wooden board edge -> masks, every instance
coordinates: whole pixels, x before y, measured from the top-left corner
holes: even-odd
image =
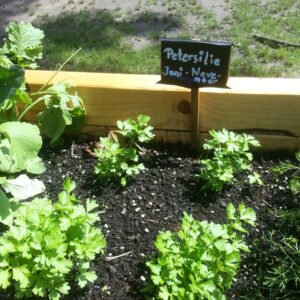
[[[296,152],[300,150],[300,137],[293,137],[281,135],[264,134],[260,134],[254,133],[253,135],[261,144],[261,151],[285,151]],[[155,140],[166,143],[174,143],[191,144],[192,139],[190,131],[163,130],[154,130],[155,136]],[[82,129],[79,135],[88,137],[93,139],[98,140],[100,136],[106,136],[110,130],[115,128],[106,126],[108,127],[93,126],[85,125]],[[199,134],[199,147],[201,150],[205,139],[209,139],[209,135],[208,132],[203,132]]]

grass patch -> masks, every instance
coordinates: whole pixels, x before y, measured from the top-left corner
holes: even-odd
[[[157,41],[161,39],[163,36],[164,38],[165,33],[164,35],[164,31],[160,30],[155,30],[153,31],[148,34],[148,38],[150,39],[157,40]]]
[[[230,74],[236,76],[277,77],[287,77],[299,74],[300,64],[300,48],[277,46],[259,41],[253,37],[254,33],[273,38],[295,43],[300,43],[300,20],[299,16],[300,6],[297,0],[270,0],[263,4],[257,0],[230,0],[230,12],[221,20],[216,17],[212,11],[205,10],[197,1],[191,0],[147,0],[147,7],[140,4],[141,8],[138,12],[133,9],[130,14],[124,15],[124,11],[120,8],[110,12],[103,10],[91,12],[85,11],[74,13],[64,13],[53,19],[47,16],[38,19],[34,24],[45,31],[44,54],[45,58],[41,64],[43,68],[55,69],[57,64],[63,62],[77,49],[81,47],[82,51],[66,66],[66,70],[137,73],[160,73],[160,48],[159,41],[161,37],[176,37],[184,39],[198,38],[202,40],[219,41],[230,41],[234,43]],[[151,10],[151,5],[160,5],[162,12],[158,13]],[[141,42],[142,47],[136,48],[134,42],[135,38]]]
[[[45,34],[44,47],[44,53],[45,59],[42,63],[42,66],[46,66],[53,70],[56,66],[56,64],[62,62],[68,58],[73,51],[81,47],[82,51],[76,56],[75,61],[69,63],[65,69],[72,69],[90,71],[106,71],[104,66],[101,67],[102,56],[106,56],[113,51],[115,55],[120,56],[115,52],[122,52],[130,47],[122,43],[124,36],[133,36],[137,32],[131,23],[123,22],[117,22],[113,14],[105,11],[98,11],[92,16],[87,12],[71,13],[69,12],[60,14],[57,18],[51,19],[47,17],[42,20],[38,20],[35,25],[44,30]]]
[[[93,17],[87,12],[73,13],[63,13],[53,20],[46,17],[42,20],[37,21],[35,25],[44,30],[45,34],[44,49],[44,59],[40,64],[42,68],[57,69],[57,65],[65,60],[77,49],[81,47],[82,49],[71,62],[66,65],[64,69],[66,70],[110,72],[133,73],[159,73],[160,50],[158,45],[147,47],[138,52],[134,51],[131,44],[124,42],[124,37],[131,37],[137,33],[132,23],[123,21],[117,22],[114,15],[106,11],[97,11]]]
[[[299,19],[300,3],[296,0],[275,0],[269,1],[262,5],[260,1],[240,0],[235,0],[232,4],[231,8],[232,12],[232,24],[230,29],[226,32],[235,45],[234,55],[236,56],[231,65],[231,75],[245,75],[261,77],[292,76],[299,72],[300,66],[300,49],[291,47],[281,46],[276,47],[266,43],[262,43],[255,39],[253,35],[258,34],[266,36],[271,38],[283,40],[289,42],[299,43],[300,31],[300,17]]]
[[[131,47],[125,46],[123,47],[122,52],[119,48],[107,50],[103,49],[100,51],[92,50],[87,53],[83,55],[78,55],[74,60],[74,64],[70,69],[83,70],[96,71],[112,73],[125,73],[148,74],[156,74],[160,72],[160,46],[156,45],[144,48],[138,52],[134,51]]]
[[[146,26],[142,33],[138,32],[138,27],[141,22],[149,24],[156,24],[161,21],[167,29],[173,26],[178,27],[181,19],[176,17],[154,14],[153,12],[145,11],[140,14],[134,19],[120,18],[119,10],[112,12],[103,10],[95,12],[92,16],[90,12],[82,11],[77,13],[65,12],[54,18],[50,18],[45,16],[36,20],[33,24],[45,31],[44,50],[44,58],[40,64],[41,68],[53,69],[57,69],[59,64],[66,60],[77,48],[82,48],[75,58],[66,65],[64,69],[67,70],[122,73],[135,73],[156,74],[160,73],[160,45],[157,41],[165,34],[163,30],[150,30],[152,26]],[[151,45],[135,51],[131,42],[133,38],[140,35],[142,38],[152,40]]]

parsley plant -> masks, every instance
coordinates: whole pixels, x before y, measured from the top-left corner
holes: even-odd
[[[137,122],[131,119],[128,119],[122,122],[123,121],[117,121],[117,126],[120,130],[120,134],[128,138],[128,144],[130,147],[134,146],[138,142],[147,142],[154,138],[154,134],[152,132],[153,128],[152,126],[148,126],[148,122],[150,121],[150,117],[141,114],[137,116]]]
[[[88,281],[93,282],[97,277],[94,271],[90,271],[90,261],[94,259],[96,254],[102,253],[105,246],[105,240],[100,230],[93,225],[99,218],[97,213],[91,211],[98,207],[94,200],[86,200],[86,207],[77,203],[79,202],[72,193],[76,185],[68,177],[64,183],[64,190],[58,196],[58,201],[54,204],[47,198],[36,198],[32,201],[17,204],[18,208],[12,212],[13,218],[12,226],[0,237],[0,287],[4,289],[13,284],[15,288],[15,294],[16,298],[30,297],[34,295],[55,300],[60,299],[61,294],[68,294],[70,288],[68,280],[73,273],[80,287],[84,287]]]
[[[250,208],[246,208],[242,202],[237,211],[232,203],[227,206],[228,223],[223,225],[211,222],[194,220],[192,216],[185,213],[182,222],[182,228],[175,237],[170,231],[160,233],[157,237],[155,244],[160,253],[159,257],[155,257],[146,263],[151,271],[151,277],[152,283],[147,286],[145,290],[149,290],[156,289],[158,293],[156,299],[173,300],[177,299],[181,300],[190,299],[225,299],[224,292],[230,288],[232,284],[232,280],[237,273],[241,260],[241,256],[240,251],[250,252],[248,247],[245,243],[243,237],[239,232],[244,233],[248,232],[243,226],[243,221],[255,227],[256,213]]]
[[[114,178],[120,178],[122,187],[126,185],[128,177],[139,174],[140,170],[144,170],[144,166],[142,163],[138,163],[138,156],[137,149],[144,151],[137,143],[140,142],[149,142],[155,135],[152,133],[153,127],[148,125],[150,117],[143,115],[137,115],[137,122],[131,119],[128,119],[124,121],[118,121],[117,126],[119,129],[118,134],[121,136],[116,140],[112,138],[100,138],[100,148],[95,150],[95,154],[98,158],[98,163],[95,167],[95,172],[100,177],[105,179]]]
[[[257,183],[261,185],[263,184],[259,174],[255,172],[252,173],[252,169],[250,163],[252,161],[253,157],[249,150],[249,144],[259,148],[260,144],[253,136],[245,134],[236,134],[233,132],[224,129],[220,131],[211,130],[209,133],[213,139],[206,140],[203,146],[205,150],[209,150],[213,152],[213,158],[201,160],[200,163],[204,165],[200,172],[202,177],[207,181],[204,187],[215,191],[221,191],[224,185],[230,183],[233,179],[236,172],[247,172],[251,174],[248,177],[250,185],[251,184]]]

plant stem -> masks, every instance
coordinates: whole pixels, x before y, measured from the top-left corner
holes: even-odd
[[[71,60],[81,49],[80,47],[79,49],[72,54],[59,68],[49,79],[40,89],[38,92],[40,92],[44,90],[45,88],[50,82],[58,73],[59,72],[61,71],[65,64]]]
[[[18,117],[16,121],[21,121],[21,120],[26,113],[34,106],[45,99],[41,98],[37,100],[28,106],[26,108],[22,110]]]
[[[38,91],[39,92],[32,93],[31,96],[37,96],[45,94],[51,94],[51,92],[43,92],[43,91],[45,88],[51,81],[61,70],[67,62],[71,60],[81,49],[80,47],[79,49],[72,54],[60,67],[49,79]],[[43,98],[42,98],[33,102],[29,105],[24,107],[22,111],[20,113],[17,119],[17,121],[21,121],[24,115],[34,106],[43,100]]]
[[[33,102],[29,105],[25,106],[18,116],[17,121],[21,121],[21,120],[23,117],[30,109],[43,100],[45,99],[43,98],[41,98]],[[55,95],[56,93],[57,92],[46,91],[44,92],[40,92],[32,93],[31,95],[35,96],[48,94],[52,95],[51,94]],[[64,94],[68,95],[68,93],[62,93],[60,94]]]

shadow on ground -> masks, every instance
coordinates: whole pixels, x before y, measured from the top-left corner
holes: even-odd
[[[33,4],[34,2],[38,2],[38,0],[22,0],[22,2],[19,0],[0,0],[0,25],[3,24],[9,23],[12,19],[17,18],[21,15],[26,11],[26,7]],[[5,29],[0,26],[0,38],[2,41],[2,38],[5,34]],[[1,41],[0,44],[1,46]]]
[[[64,12],[55,17],[39,17],[33,24],[44,31],[45,35],[44,44],[44,59],[40,64],[42,68],[53,68],[54,61],[62,61],[59,53],[69,53],[81,47],[86,56],[94,51],[101,52],[115,51],[119,48],[119,51],[136,51],[135,42],[140,42],[146,39],[151,39],[150,34],[156,31],[171,32],[177,29],[181,26],[181,19],[175,16],[162,13],[143,12],[130,16],[121,18],[116,13],[106,10],[98,10],[96,11]],[[49,62],[51,52],[51,58],[56,52],[58,60],[54,59]],[[138,50],[148,44],[145,42]]]

